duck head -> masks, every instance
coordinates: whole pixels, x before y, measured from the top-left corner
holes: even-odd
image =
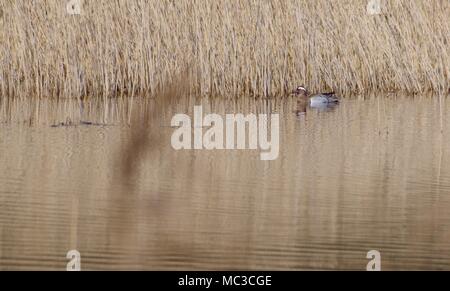
[[[291,93],[294,94],[300,97],[307,97],[308,95],[308,90],[303,86],[299,86]]]

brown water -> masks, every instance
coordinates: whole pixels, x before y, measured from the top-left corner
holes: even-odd
[[[289,99],[275,102],[243,100],[237,102],[201,101],[206,112],[280,112],[280,155],[276,161],[260,161],[259,151],[174,151],[169,142],[174,129],[169,126],[172,114],[192,112],[194,103],[188,100],[154,111],[155,103],[138,100],[86,104],[82,114],[76,101],[2,102],[0,108],[0,270],[35,269],[65,270],[68,250],[77,249],[81,254],[81,269],[89,270],[137,269],[141,270],[218,269],[260,270],[273,269],[346,269],[365,270],[369,250],[380,250],[383,270],[416,269],[435,270],[450,269],[450,102],[444,98],[381,97],[346,100],[333,110],[322,112],[309,109],[306,115],[298,117],[293,113],[295,102]],[[136,147],[130,148],[136,121],[151,133],[151,141],[144,145],[140,153]],[[122,164],[134,155],[139,156],[127,171]],[[79,125],[80,118],[96,124]],[[70,126],[50,127],[63,122]],[[153,118],[145,117],[149,111]]]

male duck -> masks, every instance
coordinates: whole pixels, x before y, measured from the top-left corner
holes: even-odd
[[[334,92],[326,93],[322,93],[314,94],[310,95],[308,91],[305,87],[301,86],[300,85],[297,89],[292,92],[294,94],[300,97],[299,101],[303,101],[303,102],[309,99],[310,106],[313,107],[328,105],[333,105],[339,103],[339,99],[337,97]]]

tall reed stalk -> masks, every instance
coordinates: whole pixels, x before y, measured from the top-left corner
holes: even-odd
[[[342,92],[403,91],[408,92],[445,92],[449,91],[450,67],[450,0],[381,0],[382,15],[369,15],[366,10],[367,0],[285,0],[281,1],[271,0],[154,0],[82,0],[81,15],[69,15],[66,10],[67,0],[1,0],[0,8],[0,98],[21,96],[27,98],[48,97],[63,98],[132,96],[156,93],[189,63],[193,77],[189,91],[197,94],[231,98],[244,95],[259,96],[281,96],[299,84],[304,84],[313,90],[333,89]]]

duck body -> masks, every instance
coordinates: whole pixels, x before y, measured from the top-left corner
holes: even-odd
[[[304,102],[306,101],[312,107],[317,107],[330,106],[335,105],[339,103],[339,99],[338,98],[335,94],[334,92],[326,93],[313,94],[309,94],[308,90],[303,87],[304,86],[300,86],[295,90],[294,89],[293,94],[297,95],[299,97],[299,101]]]
[[[339,103],[339,99],[336,97],[334,93],[321,93],[319,94],[313,95],[309,97],[310,104],[312,107],[316,106],[320,106]]]

